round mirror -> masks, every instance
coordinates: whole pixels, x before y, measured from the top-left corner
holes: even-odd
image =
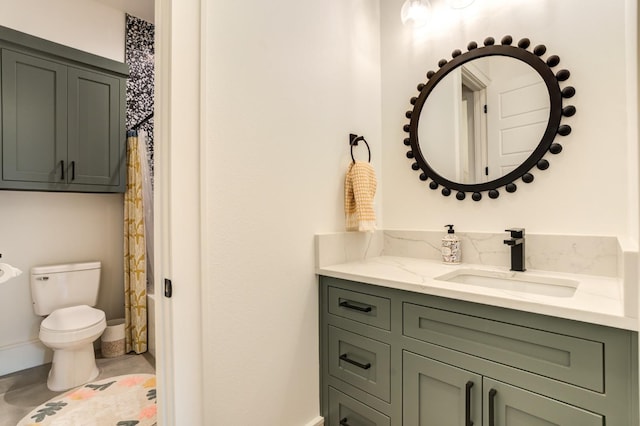
[[[449,180],[466,184],[475,184],[495,180],[513,171],[531,155],[541,140],[549,120],[550,106],[549,97],[542,77],[526,63],[511,57],[499,56],[489,56],[476,59],[454,69],[435,87],[425,102],[420,117],[418,136],[421,151],[434,171]]]
[[[416,159],[411,168],[421,171],[420,180],[430,180],[429,188],[438,189],[446,196],[457,190],[456,197],[462,201],[470,191],[474,200],[481,200],[483,191],[489,191],[490,198],[497,198],[502,185],[510,193],[517,189],[516,180],[521,179],[528,184],[534,179],[530,171],[535,166],[544,171],[550,163],[542,157],[548,152],[560,153],[562,146],[553,142],[556,134],[567,135],[572,131],[568,125],[560,125],[561,116],[572,116],[576,112],[573,106],[562,107],[562,98],[572,97],[576,90],[569,86],[561,90],[558,82],[567,80],[570,74],[567,70],[560,70],[555,75],[551,69],[559,64],[558,56],[549,56],[546,62],[540,58],[547,52],[544,46],[537,46],[529,53],[529,39],[520,40],[517,47],[511,45],[511,37],[507,36],[496,46],[492,38],[486,39],[484,48],[472,42],[464,54],[457,50],[452,53],[452,61],[440,60],[438,72],[427,72],[428,82],[418,86],[421,95],[412,99],[413,110],[406,113],[411,122],[404,127],[409,134],[404,143],[412,148],[406,156]]]

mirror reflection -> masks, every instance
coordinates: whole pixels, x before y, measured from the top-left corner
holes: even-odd
[[[420,150],[432,169],[446,179],[466,184],[474,184],[488,182],[506,175],[515,169],[531,155],[542,139],[549,120],[551,106],[548,90],[540,74],[526,63],[513,57],[496,55],[477,58],[454,69],[434,87],[426,100],[420,115],[417,133]]]

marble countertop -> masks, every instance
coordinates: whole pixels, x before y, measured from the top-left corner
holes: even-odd
[[[316,272],[320,275],[361,282],[386,287],[513,309],[619,328],[638,331],[638,319],[624,316],[623,279],[611,277],[533,270],[528,270],[522,274],[560,278],[579,281],[579,285],[572,297],[554,297],[438,280],[433,278],[452,272],[457,269],[472,268],[493,271],[508,272],[508,268],[504,267],[471,264],[447,265],[437,261],[405,257],[387,256],[380,256],[318,267]]]

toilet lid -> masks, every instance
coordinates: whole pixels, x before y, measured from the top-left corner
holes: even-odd
[[[41,327],[50,331],[68,331],[81,329],[90,327],[104,320],[105,316],[104,312],[86,305],[80,305],[56,310],[42,321]]]

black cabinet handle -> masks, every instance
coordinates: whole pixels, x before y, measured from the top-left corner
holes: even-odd
[[[339,304],[339,306],[349,309],[356,310],[362,312],[367,312],[367,313],[372,311],[372,307],[370,306],[364,307],[364,308],[359,306],[353,305],[348,301],[344,301]]]
[[[474,384],[472,381],[468,381],[466,384],[465,409],[465,426],[473,426],[474,424],[472,420],[471,419],[471,390]]]
[[[345,417],[346,418],[341,419],[339,423],[342,426],[349,426],[347,418]]]
[[[71,180],[75,180],[75,161],[72,161],[71,164],[72,173]]]
[[[360,368],[366,370],[370,368],[371,368],[371,363],[363,364],[348,358],[348,356],[345,352],[345,354],[340,355],[339,359],[343,361],[347,362]]]
[[[489,426],[495,426],[495,397],[497,393],[496,389],[491,389],[489,392],[489,408],[488,406],[489,412]]]
[[[65,179],[64,166],[64,160],[62,160],[60,161],[61,165],[61,175],[60,179],[63,180]]]

